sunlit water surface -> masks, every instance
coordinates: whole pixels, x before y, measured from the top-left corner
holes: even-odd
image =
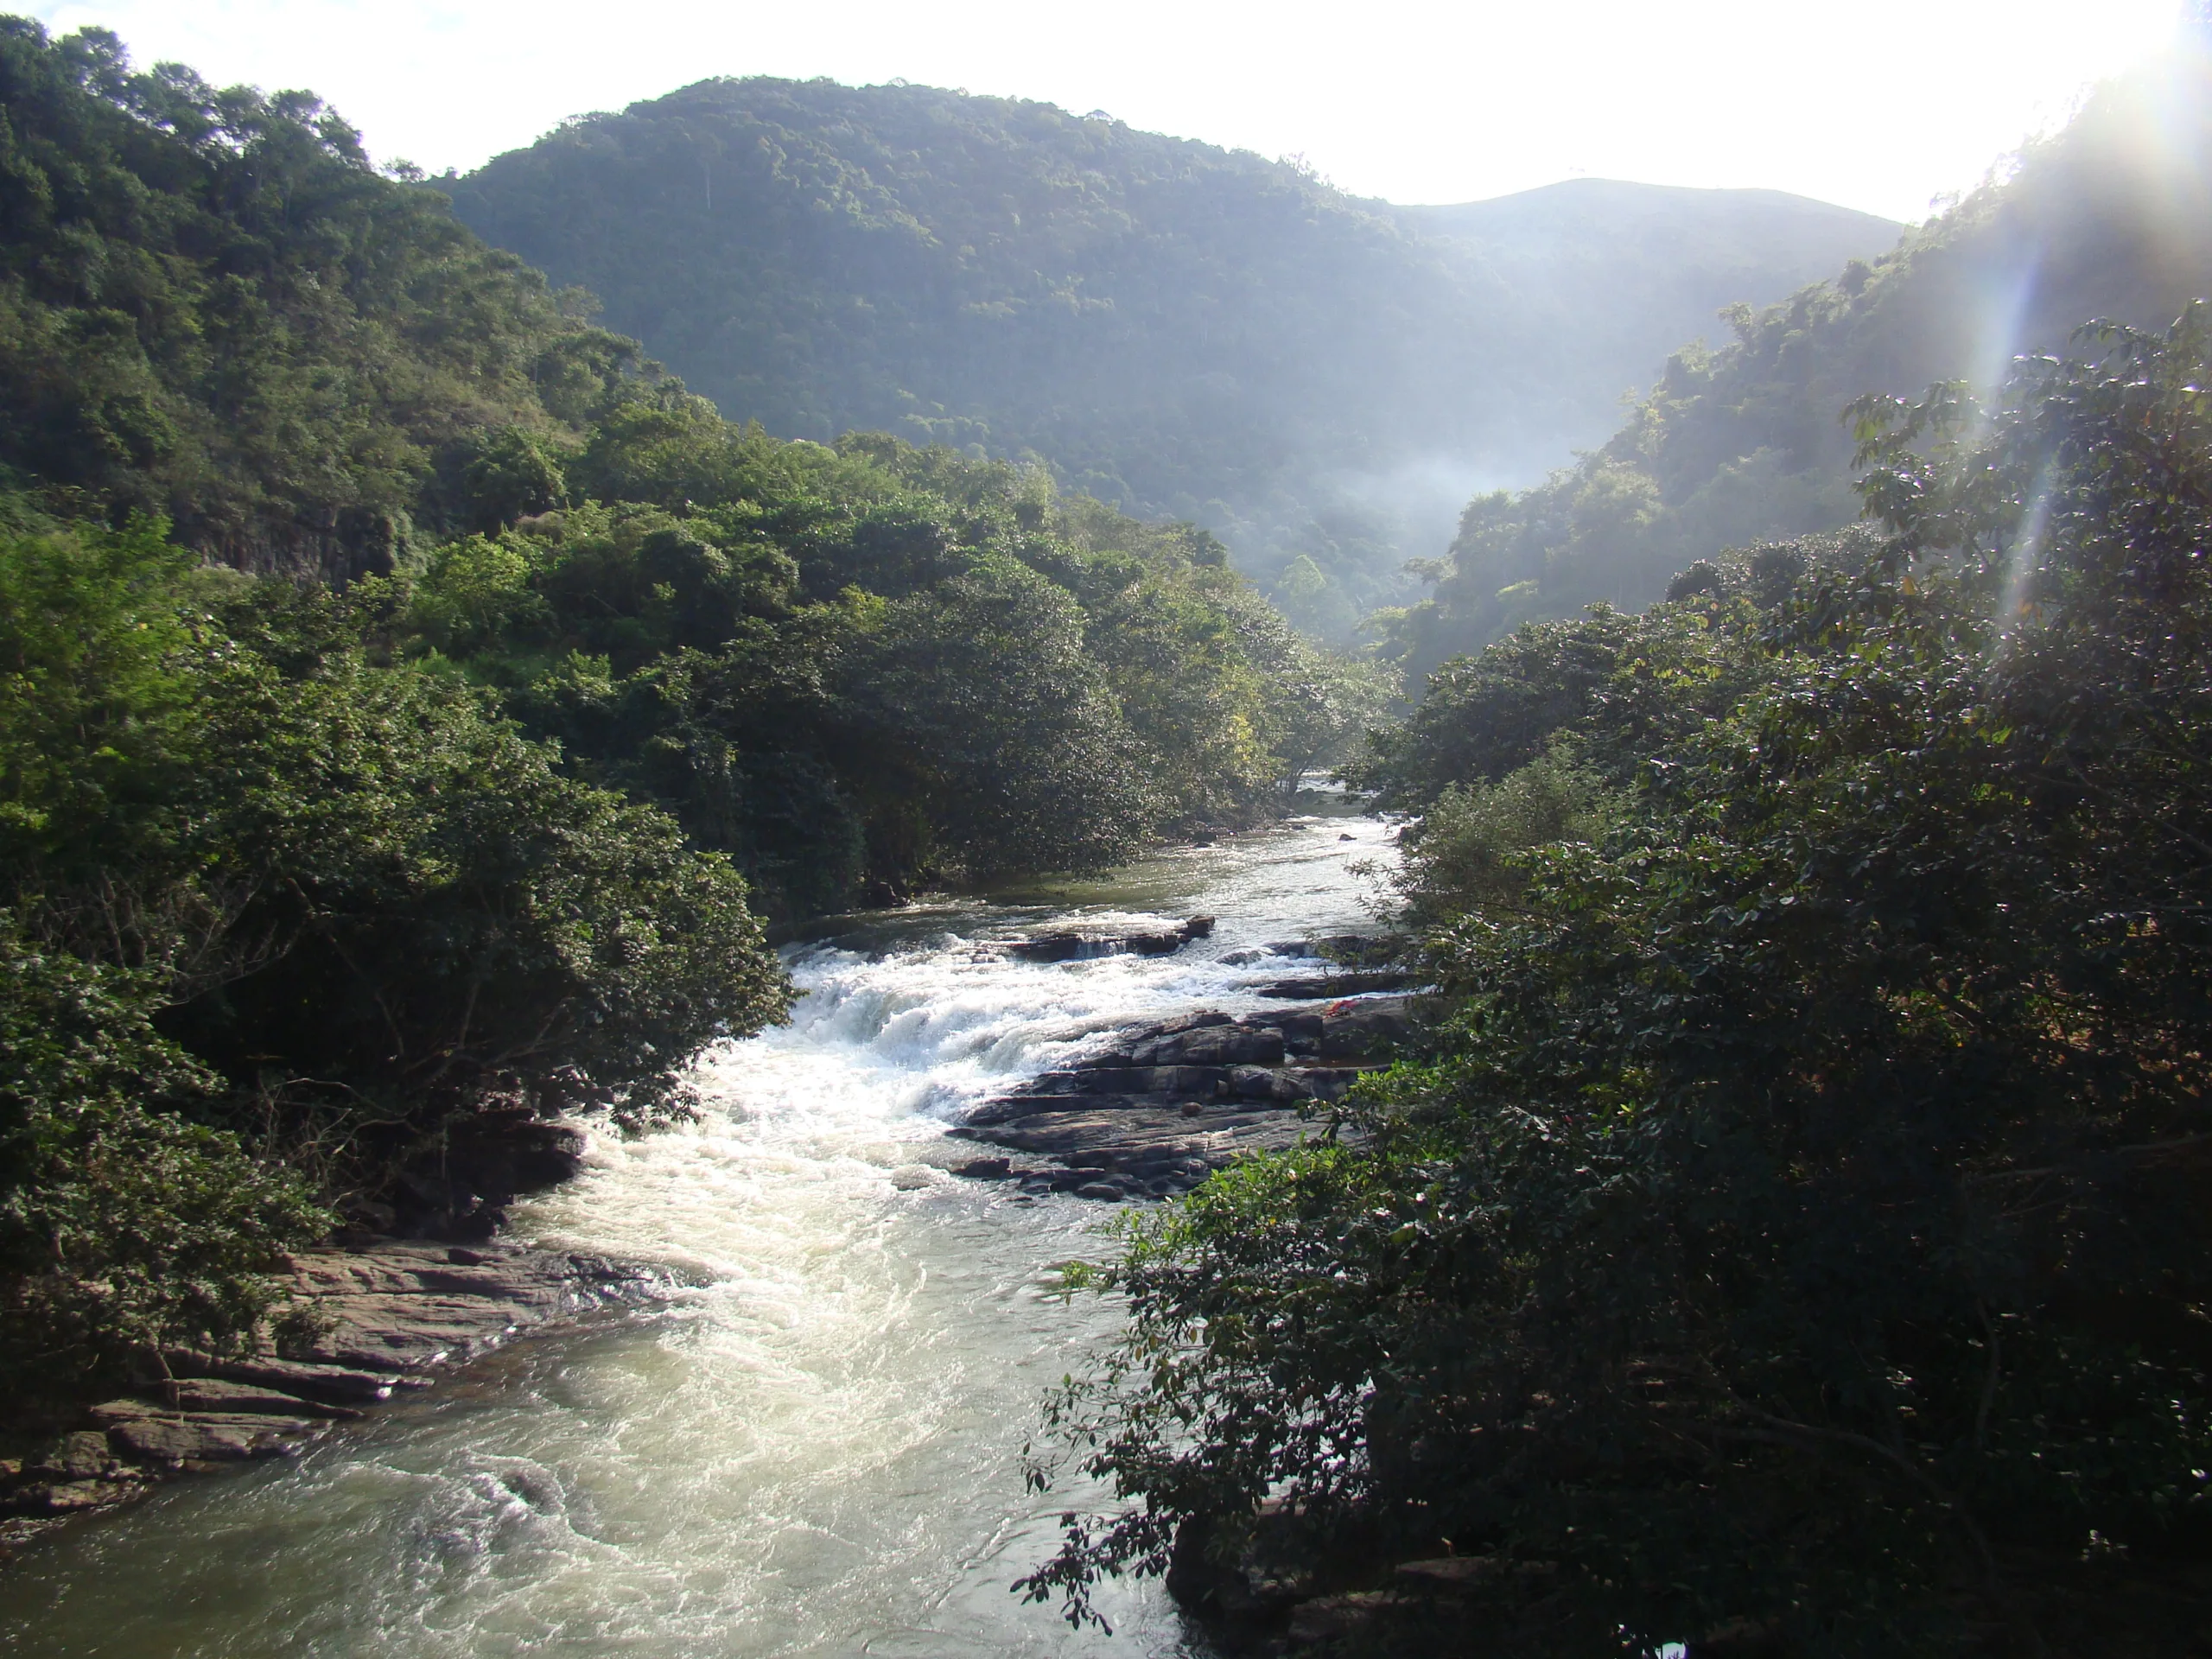
[[[1391,855],[1381,823],[1324,814],[1147,861],[1108,880],[862,920],[850,934],[786,951],[806,996],[792,1026],[715,1051],[701,1067],[707,1109],[692,1128],[594,1146],[584,1178],[517,1212],[517,1236],[668,1263],[694,1283],[645,1313],[515,1347],[289,1462],[174,1485],[137,1509],[63,1532],[0,1572],[0,1648],[20,1656],[974,1655],[1177,1655],[1196,1651],[1156,1584],[1114,1584],[1098,1599],[1116,1633],[1072,1630],[1007,1586],[1054,1548],[1060,1510],[1095,1493],[1026,1494],[1019,1455],[1041,1393],[1111,1335],[1115,1309],[1052,1294],[1053,1264],[1103,1249],[1101,1206],[1060,1197],[1033,1201],[942,1173],[969,1151],[942,1131],[959,1106],[1070,1053],[1099,1029],[1200,1004],[1242,1010],[1285,962],[1224,963],[1255,944],[1359,926],[1370,885],[1349,867]],[[1059,923],[1155,925],[1204,911],[1221,918],[1214,938],[1175,956],[1039,965],[976,959],[973,940]]]

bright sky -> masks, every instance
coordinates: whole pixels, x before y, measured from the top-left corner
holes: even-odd
[[[121,34],[139,64],[181,60],[216,83],[312,88],[362,130],[375,156],[466,170],[577,113],[618,107],[709,76],[766,74],[863,84],[897,79],[1106,111],[1135,126],[1309,162],[1345,190],[1407,203],[1479,200],[1582,174],[1662,183],[1778,188],[1904,219],[1924,217],[1934,195],[1970,188],[1998,157],[2064,118],[2088,85],[2161,48],[2173,30],[2178,0],[1465,0],[1455,5],[1281,0],[1132,0],[1087,6],[1034,0],[73,0],[28,7],[55,33],[99,22]]]

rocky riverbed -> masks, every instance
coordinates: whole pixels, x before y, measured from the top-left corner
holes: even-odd
[[[313,1338],[286,1357],[266,1355],[221,1357],[175,1350],[161,1357],[168,1375],[87,1408],[73,1420],[13,1427],[11,1456],[0,1457],[0,1554],[66,1519],[133,1501],[165,1479],[261,1459],[295,1455],[314,1440],[519,1337],[565,1325],[593,1313],[644,1302],[668,1282],[665,1274],[599,1256],[505,1247],[385,1239],[295,1257],[290,1289]]]

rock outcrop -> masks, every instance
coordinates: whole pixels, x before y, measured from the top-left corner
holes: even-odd
[[[567,1321],[591,1310],[642,1300],[665,1281],[649,1269],[596,1256],[554,1253],[495,1244],[471,1247],[386,1240],[365,1249],[318,1252],[298,1258],[296,1271],[300,1294],[327,1325],[323,1334],[297,1357],[344,1370],[402,1377],[464,1363],[520,1333]]]
[[[1063,1192],[1100,1200],[1166,1197],[1187,1191],[1240,1156],[1291,1146],[1315,1128],[1308,1116],[1313,1105],[1341,1098],[1362,1071],[1382,1060],[1390,1044],[1411,1031],[1409,1000],[1402,996],[1273,1010],[1238,1017],[1206,1011],[1118,1033],[1107,1046],[973,1109],[952,1134],[1004,1149],[1014,1156],[978,1158],[954,1170],[974,1179],[1012,1180],[1029,1192]]]
[[[0,1459],[0,1552],[63,1518],[131,1500],[162,1478],[296,1452],[314,1439],[519,1336],[564,1325],[594,1311],[645,1301],[668,1282],[663,1274],[603,1258],[498,1245],[467,1247],[384,1238],[354,1249],[314,1251],[294,1259],[296,1304],[316,1334],[292,1354],[220,1357],[175,1350],[161,1357],[167,1374],[128,1395],[92,1406],[79,1423],[14,1459]]]

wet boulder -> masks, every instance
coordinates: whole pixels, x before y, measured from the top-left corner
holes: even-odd
[[[1221,1025],[1160,1036],[1135,1046],[1130,1052],[1131,1063],[1140,1065],[1281,1065],[1285,1058],[1285,1042],[1280,1031],[1263,1027],[1240,1027],[1225,1022]]]
[[[1093,1067],[1043,1073],[1023,1086],[1016,1094],[1213,1094],[1222,1079],[1217,1067],[1174,1065],[1131,1065]]]
[[[1323,1033],[1323,1014],[1312,1009],[1287,1009],[1278,1012],[1267,1011],[1245,1016],[1236,1023],[1247,1027],[1271,1029],[1281,1033],[1290,1054],[1317,1054]]]
[[[1213,917],[1193,917],[1173,930],[1147,930],[1122,934],[1100,936],[1071,930],[1005,941],[996,947],[1020,960],[1044,963],[1096,959],[1127,954],[1151,957],[1171,955],[1194,940],[1211,936],[1214,925]]]
[[[1392,1046],[1411,1036],[1414,1027],[1403,998],[1356,1005],[1341,1012],[1323,1016],[1319,1053],[1326,1058],[1386,1058]]]
[[[1224,1092],[1241,1099],[1275,1102],[1290,1104],[1312,1097],[1313,1090],[1294,1073],[1262,1065],[1247,1065],[1232,1067],[1227,1073]]]
[[[1347,969],[1300,976],[1282,980],[1258,988],[1259,995],[1289,1000],[1337,998],[1403,989],[1416,984],[1418,975],[1395,969]]]

